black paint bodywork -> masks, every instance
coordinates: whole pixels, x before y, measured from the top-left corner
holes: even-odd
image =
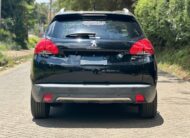
[[[60,39],[49,36],[44,36],[49,39],[58,47],[59,51],[59,55],[41,54],[35,54],[33,58],[31,74],[31,78],[33,86],[37,84],[104,84],[147,84],[156,88],[157,80],[157,65],[155,55],[144,54],[140,55],[130,55],[129,51],[133,44],[139,40],[145,38],[144,34],[143,36],[129,41],[119,40],[88,39],[74,39],[70,38],[64,39]],[[81,65],[80,62],[82,58],[88,59],[93,58],[100,58],[108,61],[106,65]],[[60,20],[61,16],[59,15],[52,20]],[[96,47],[92,46],[92,41],[96,41]],[[68,14],[66,20],[69,16],[71,17],[75,17]],[[81,16],[82,13],[78,13],[77,16]],[[113,14],[109,14],[113,16],[118,16]],[[92,17],[95,18],[95,16]]]
[[[97,41],[97,45],[96,49],[91,48],[91,40],[81,40],[80,42],[76,40],[60,40],[52,39],[53,42],[58,46],[60,51],[59,55],[42,55],[44,54],[34,55],[33,64],[31,76],[33,83],[37,84],[44,83],[72,84],[106,84],[147,84],[156,85],[157,75],[157,69],[154,55],[130,55],[129,50],[133,42],[115,42],[110,41],[102,40]],[[92,57],[101,57],[108,60],[108,65],[80,65],[81,58],[86,57]]]

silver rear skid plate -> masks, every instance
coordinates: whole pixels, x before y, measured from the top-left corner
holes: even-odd
[[[129,98],[71,98],[59,97],[55,100],[58,102],[67,102],[82,103],[130,103],[132,100]]]

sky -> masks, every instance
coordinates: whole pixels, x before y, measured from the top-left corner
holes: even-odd
[[[48,3],[50,1],[48,0],[36,0],[36,2],[40,3],[44,2]]]

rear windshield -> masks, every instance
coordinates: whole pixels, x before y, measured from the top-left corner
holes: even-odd
[[[71,34],[82,33],[94,33],[96,38],[102,39],[115,40],[126,40],[135,39],[143,36],[142,30],[141,29],[139,25],[134,18],[130,17],[132,18],[110,18],[89,18],[79,19],[73,20],[75,19],[69,20],[61,20],[59,19],[55,20],[51,23],[47,32],[47,35],[51,37],[64,39],[68,37],[67,36]]]

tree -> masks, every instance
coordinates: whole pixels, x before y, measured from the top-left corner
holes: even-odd
[[[135,10],[135,14],[138,18],[144,29],[149,38],[154,42],[155,46],[162,47],[173,47],[178,48],[181,46],[185,45],[190,44],[189,40],[190,38],[190,27],[189,29],[190,23],[190,0],[140,0],[137,3]]]
[[[34,7],[34,11],[33,14],[35,17],[34,18],[36,22],[36,23],[43,24],[47,24],[48,20],[48,16],[47,13],[49,12],[49,8],[47,4],[43,3],[35,3]]]
[[[20,48],[27,49],[28,33],[28,29],[33,23],[32,24],[31,12],[33,9],[34,0],[3,0],[2,3],[2,18],[6,20],[7,19],[11,19],[12,21],[12,25],[10,26],[8,26],[8,30],[12,33],[13,33],[15,37],[13,38],[16,43],[22,47]]]
[[[133,6],[132,6],[135,2],[137,0],[79,0],[81,1],[77,0],[67,0],[61,1],[63,0],[57,0],[54,5],[56,6],[54,7],[57,7],[57,11],[58,10],[64,7],[65,8],[68,10],[95,10],[93,9],[98,10],[112,10],[110,11],[117,10],[121,10],[123,8],[127,8],[131,10],[132,12],[133,10]]]

